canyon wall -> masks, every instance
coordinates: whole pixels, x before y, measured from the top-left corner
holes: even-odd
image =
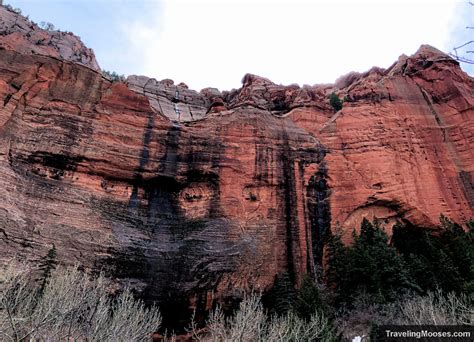
[[[255,75],[245,75],[241,89],[221,92],[211,87],[197,92],[170,80],[159,81],[143,76],[129,76],[125,82],[113,82],[102,75],[93,54],[72,34],[44,31],[26,19],[1,7],[0,12],[0,163],[0,261],[6,263],[13,255],[35,263],[55,244],[59,260],[67,264],[79,263],[95,271],[104,270],[119,283],[129,283],[147,299],[158,300],[165,315],[185,318],[187,308],[208,309],[216,300],[223,303],[245,291],[270,289],[277,274],[286,272],[297,286],[306,272],[312,274],[323,259],[323,238],[330,229],[342,229],[348,239],[363,217],[378,218],[388,232],[396,221],[434,229],[441,213],[461,223],[474,216],[474,165],[472,148],[474,139],[474,80],[460,69],[458,63],[433,47],[423,46],[411,57],[403,56],[388,69],[374,68],[364,74],[350,73],[331,85],[282,86]],[[333,90],[345,99],[343,109],[335,113],[327,98]]]

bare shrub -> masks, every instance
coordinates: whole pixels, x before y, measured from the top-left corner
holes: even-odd
[[[55,28],[54,24],[53,24],[49,22],[41,21],[43,22],[40,22],[39,26],[43,29],[47,31],[54,31],[55,29]]]
[[[474,308],[472,303],[467,296],[463,294],[457,295],[453,293],[444,294],[439,290],[435,292],[430,292],[425,296],[418,296],[407,299],[398,303],[400,315],[396,320],[398,324],[421,325],[427,324],[438,325],[469,325],[474,323]]]
[[[103,276],[92,278],[75,267],[56,269],[51,275],[42,291],[33,283],[31,274],[26,265],[13,261],[7,268],[1,271],[0,282],[0,339],[7,341],[40,340],[111,341],[138,341],[151,340],[152,333],[158,329],[161,323],[161,317],[157,308],[146,308],[142,301],[134,299],[130,289],[125,289],[121,294],[114,298],[110,296],[106,280]]]
[[[314,341],[320,339],[322,339],[325,334],[329,332],[330,326],[328,320],[321,314],[317,312],[311,316],[310,320],[308,321],[301,319],[291,312],[286,315],[281,317],[274,316],[268,323],[265,341],[277,341],[281,342],[292,341]],[[329,340],[327,335],[325,340]]]
[[[355,336],[366,336],[370,334],[371,329],[374,324],[379,325],[392,323],[393,317],[397,316],[396,312],[397,307],[392,304],[386,304],[384,305],[374,302],[372,297],[365,293],[360,293],[355,299],[354,303],[350,308],[346,307],[343,307],[338,311],[334,320],[334,325],[343,338],[351,340]]]
[[[262,305],[260,296],[255,295],[251,295],[244,298],[235,314],[230,317],[225,317],[222,311],[219,307],[212,311],[207,322],[207,333],[196,338],[202,341],[224,342],[277,341],[285,342],[290,341],[313,341],[321,339],[324,333],[329,331],[329,321],[323,316],[316,313],[307,321],[303,320],[291,312],[284,316],[275,316],[269,317],[265,312]]]
[[[7,4],[3,5],[5,8],[11,12],[22,15],[22,12],[20,8],[13,8],[10,4]]]
[[[469,297],[463,294],[456,294],[452,292],[447,294],[440,290],[433,292],[428,292],[425,296],[417,295],[408,295],[393,303],[383,304],[372,303],[369,297],[362,295],[356,300],[351,310],[341,310],[335,319],[334,324],[337,328],[338,332],[346,339],[351,339],[355,336],[369,335],[373,325],[472,325],[474,322],[474,309],[472,301]]]

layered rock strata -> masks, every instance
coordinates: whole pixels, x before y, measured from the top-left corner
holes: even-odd
[[[144,76],[129,76],[125,82],[113,82],[102,75],[93,54],[74,35],[42,30],[17,14],[0,7],[0,156],[0,261],[5,262],[14,255],[36,263],[54,243],[60,262],[81,264],[96,271],[104,270],[120,283],[129,283],[147,299],[159,301],[166,316],[177,322],[193,307],[202,312],[218,301],[223,303],[245,291],[270,289],[277,274],[287,273],[295,285],[323,263],[324,235],[338,226],[349,235],[364,217],[378,218],[389,233],[396,220],[428,228],[436,225],[440,212],[461,223],[473,216],[474,80],[462,71],[454,60],[432,47],[424,46],[411,57],[403,56],[388,69],[374,68],[364,74],[350,73],[332,85],[282,86],[256,75],[245,75],[241,89],[222,92],[211,87],[198,92],[169,80],[158,81]],[[333,91],[345,100],[343,109],[335,113],[327,98]]]

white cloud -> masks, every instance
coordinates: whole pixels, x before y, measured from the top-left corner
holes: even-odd
[[[445,50],[454,52],[453,48],[466,44],[468,42],[473,40],[474,36],[474,5],[471,5],[467,2],[459,2],[456,7],[450,23],[449,39],[446,40],[445,45]],[[460,57],[466,58],[472,60],[474,59],[474,54],[466,52],[474,49],[474,44],[471,43],[459,49],[457,52]],[[474,64],[461,63],[461,67],[467,72],[474,76]],[[472,27],[469,29],[466,27]]]
[[[139,72],[158,79],[171,78],[178,82],[184,82],[194,89],[213,86],[223,89],[238,88],[243,75],[248,72],[259,74],[279,83],[287,84],[291,83],[308,84],[331,82],[341,75],[352,70],[363,71],[374,65],[388,67],[401,53],[412,54],[421,44],[427,43],[443,49],[446,45],[449,22],[453,14],[456,1],[418,0],[389,2],[375,1],[355,2],[343,1],[276,1],[264,0],[242,1],[193,1],[167,0],[163,6],[164,13],[157,13],[155,22],[151,25],[138,22],[130,24],[127,29],[127,35],[137,53],[136,59]]]

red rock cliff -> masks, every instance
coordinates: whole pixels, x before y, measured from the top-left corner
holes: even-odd
[[[432,47],[424,46],[412,57],[403,56],[388,70],[375,68],[364,74],[349,74],[330,86],[281,86],[255,75],[245,75],[241,89],[223,92],[210,88],[197,92],[169,80],[159,81],[142,76],[130,76],[125,83],[113,83],[102,76],[92,53],[75,36],[44,31],[0,7],[2,34],[0,41],[0,181],[3,190],[0,200],[0,258],[4,261],[16,254],[35,263],[54,244],[63,263],[79,262],[90,268],[104,269],[121,281],[129,281],[149,299],[159,299],[166,313],[178,314],[191,305],[206,310],[214,300],[235,296],[242,290],[270,288],[276,274],[287,272],[296,284],[322,260],[322,236],[336,224],[351,232],[363,217],[380,218],[387,229],[397,220],[431,228],[441,212],[460,223],[473,215],[474,194],[473,129],[474,82],[452,59]],[[343,110],[335,113],[326,99],[333,90],[346,99]]]

